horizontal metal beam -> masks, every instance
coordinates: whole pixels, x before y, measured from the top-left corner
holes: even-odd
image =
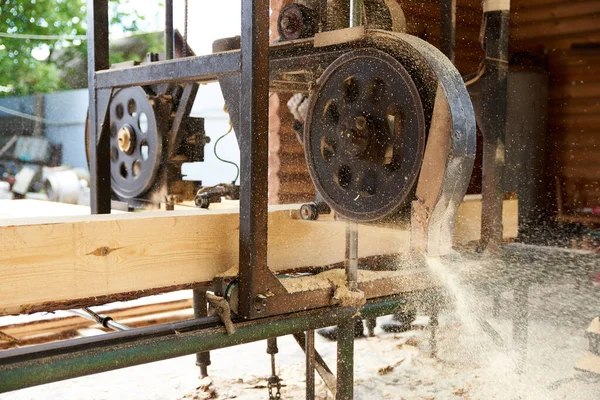
[[[156,83],[182,81],[208,82],[216,81],[219,76],[224,75],[239,73],[241,68],[241,60],[239,51],[228,52],[156,62],[127,68],[100,71],[95,74],[96,88],[127,87],[145,85]]]
[[[215,317],[205,318],[105,334],[97,336],[0,352],[0,393],[28,387],[136,365],[227,347],[337,324],[353,317],[357,310],[353,308],[327,308],[235,324],[236,332],[230,336],[226,334],[225,329]],[[394,297],[369,302],[361,310],[361,316],[365,318],[396,313],[405,301],[402,297]]]

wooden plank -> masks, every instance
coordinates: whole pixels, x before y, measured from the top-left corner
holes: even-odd
[[[179,211],[73,217],[0,220],[0,315],[27,313],[105,303],[190,287],[210,281],[217,275],[237,265],[239,246],[238,240],[239,216],[236,210],[191,210]],[[345,222],[331,220],[305,221],[290,218],[290,209],[298,210],[297,205],[272,207],[269,214],[269,244],[268,265],[274,272],[312,266],[323,266],[343,262],[345,253]],[[409,247],[409,231],[370,224],[359,226],[359,257],[398,253]],[[458,243],[475,240],[479,237],[481,207],[479,198],[469,198],[460,206],[457,227]],[[514,228],[517,218],[516,206],[507,208],[505,226]],[[516,232],[508,228],[507,232],[512,238]]]
[[[598,98],[600,93],[600,82],[580,82],[574,82],[570,84],[557,85],[553,85],[550,90],[550,94],[552,99],[565,98]]]
[[[544,7],[537,8],[533,7],[524,7],[511,13],[511,20],[520,25],[522,24],[539,22],[579,16],[589,16],[592,18],[591,14],[600,13],[600,3],[596,0],[589,0],[587,1],[571,1],[554,4]]]
[[[598,154],[596,150],[592,148],[583,148],[575,149],[569,148],[571,149],[563,149],[560,154],[559,160],[562,164],[566,166],[570,165],[577,166],[593,166],[600,169],[600,160]]]
[[[517,46],[520,50],[527,49],[539,50],[539,46],[542,46],[550,51],[560,51],[569,50],[573,44],[596,44],[600,39],[600,31],[597,30],[592,32],[574,33],[552,37],[538,37],[528,38],[524,37],[510,44],[513,47]]]
[[[65,336],[66,332],[71,332],[99,325],[95,322],[78,316],[69,316],[67,317],[61,317],[0,326],[0,331],[17,339],[18,339],[18,345],[41,343],[52,340],[57,337]],[[135,326],[136,327],[155,324],[159,315],[166,314],[172,314],[184,310],[188,310],[188,314],[192,315],[192,299],[186,299],[136,306],[125,308],[118,308],[101,311],[100,314],[111,316],[114,320],[129,326]],[[0,340],[0,349],[12,347],[10,342]],[[181,320],[179,318],[173,320]]]
[[[576,164],[576,165],[563,166],[562,171],[562,176],[568,178],[577,178],[587,180],[600,180],[600,165],[596,168],[590,168],[589,166]]]
[[[459,208],[455,227],[454,240],[455,245],[465,244],[480,238],[481,230],[481,217],[482,207],[480,199],[480,195],[467,195]],[[518,200],[505,200],[503,203],[503,236],[505,239],[517,237],[518,232],[518,218],[514,218],[518,215]]]
[[[587,113],[584,115],[568,115],[559,117],[551,118],[549,126],[570,131],[581,132],[588,131],[592,132],[597,131],[600,124],[600,116],[596,115],[592,113]]]
[[[589,114],[600,114],[600,96],[597,98],[571,99],[567,101],[557,99],[552,101],[550,105],[550,112],[549,112],[553,119],[563,119],[570,115],[579,116]]]
[[[515,10],[519,9],[523,9],[535,7],[542,7],[547,6],[564,3],[569,0],[511,0],[511,9]]]
[[[54,216],[58,217],[67,216],[85,216],[90,214],[90,206],[85,206],[37,200],[23,199],[21,200],[0,200],[0,219],[16,218],[50,217]],[[124,212],[113,210],[113,213],[119,214]]]

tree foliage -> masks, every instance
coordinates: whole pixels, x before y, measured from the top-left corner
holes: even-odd
[[[87,29],[85,0],[0,0],[0,96],[10,96],[25,95],[38,92],[48,92],[71,89],[81,86],[81,81],[68,78],[86,66],[87,45],[86,41],[76,36],[85,36]],[[138,31],[138,22],[144,19],[135,11],[133,15],[120,12],[118,7],[121,0],[110,0],[110,24],[112,29],[128,32]],[[148,36],[150,51],[158,51],[161,45],[155,36]],[[117,52],[111,52],[111,62],[122,61],[125,57]],[[25,38],[14,35],[41,35],[47,38]],[[47,36],[61,37],[52,39]]]

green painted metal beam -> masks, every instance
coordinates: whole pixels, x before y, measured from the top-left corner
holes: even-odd
[[[179,332],[171,332],[172,328],[180,325],[168,324],[151,327],[154,332],[160,332],[162,326],[167,334],[154,333],[148,337],[134,340],[125,340],[141,329],[104,334],[97,337],[69,340],[52,346],[44,345],[14,350],[8,350],[0,353],[0,393],[28,387],[157,361],[251,342],[339,324],[344,321],[349,321],[356,312],[355,308],[326,308],[287,315],[237,323],[235,334],[227,335],[223,326]],[[404,303],[403,298],[396,297],[368,302],[361,310],[362,317],[367,318],[397,313]]]

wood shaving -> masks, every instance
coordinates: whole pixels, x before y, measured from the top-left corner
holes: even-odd
[[[336,287],[345,286],[346,282],[345,270],[342,268],[335,268],[315,275],[303,276],[295,278],[291,278],[279,279],[288,292],[297,292],[324,289],[328,289],[332,287],[332,283]],[[380,271],[358,270],[358,282],[363,283],[386,279],[390,280],[395,278],[400,279],[407,276],[406,272],[392,271]]]
[[[200,380],[200,384],[193,393],[186,395],[183,399],[199,400],[214,399],[218,397],[217,393],[215,389],[212,385],[213,385],[213,380],[209,376],[204,377]]]
[[[399,366],[403,363],[405,359],[404,358],[392,365],[389,365],[381,368],[377,371],[379,375],[384,376],[382,375],[386,375],[394,371],[395,368]]]
[[[220,278],[235,277],[239,274],[239,267],[236,265],[219,274],[215,275],[216,278]]]
[[[366,298],[364,292],[359,290],[355,291],[351,291],[344,285],[337,287],[332,298],[332,303],[338,305],[342,307],[362,307],[366,302]]]

